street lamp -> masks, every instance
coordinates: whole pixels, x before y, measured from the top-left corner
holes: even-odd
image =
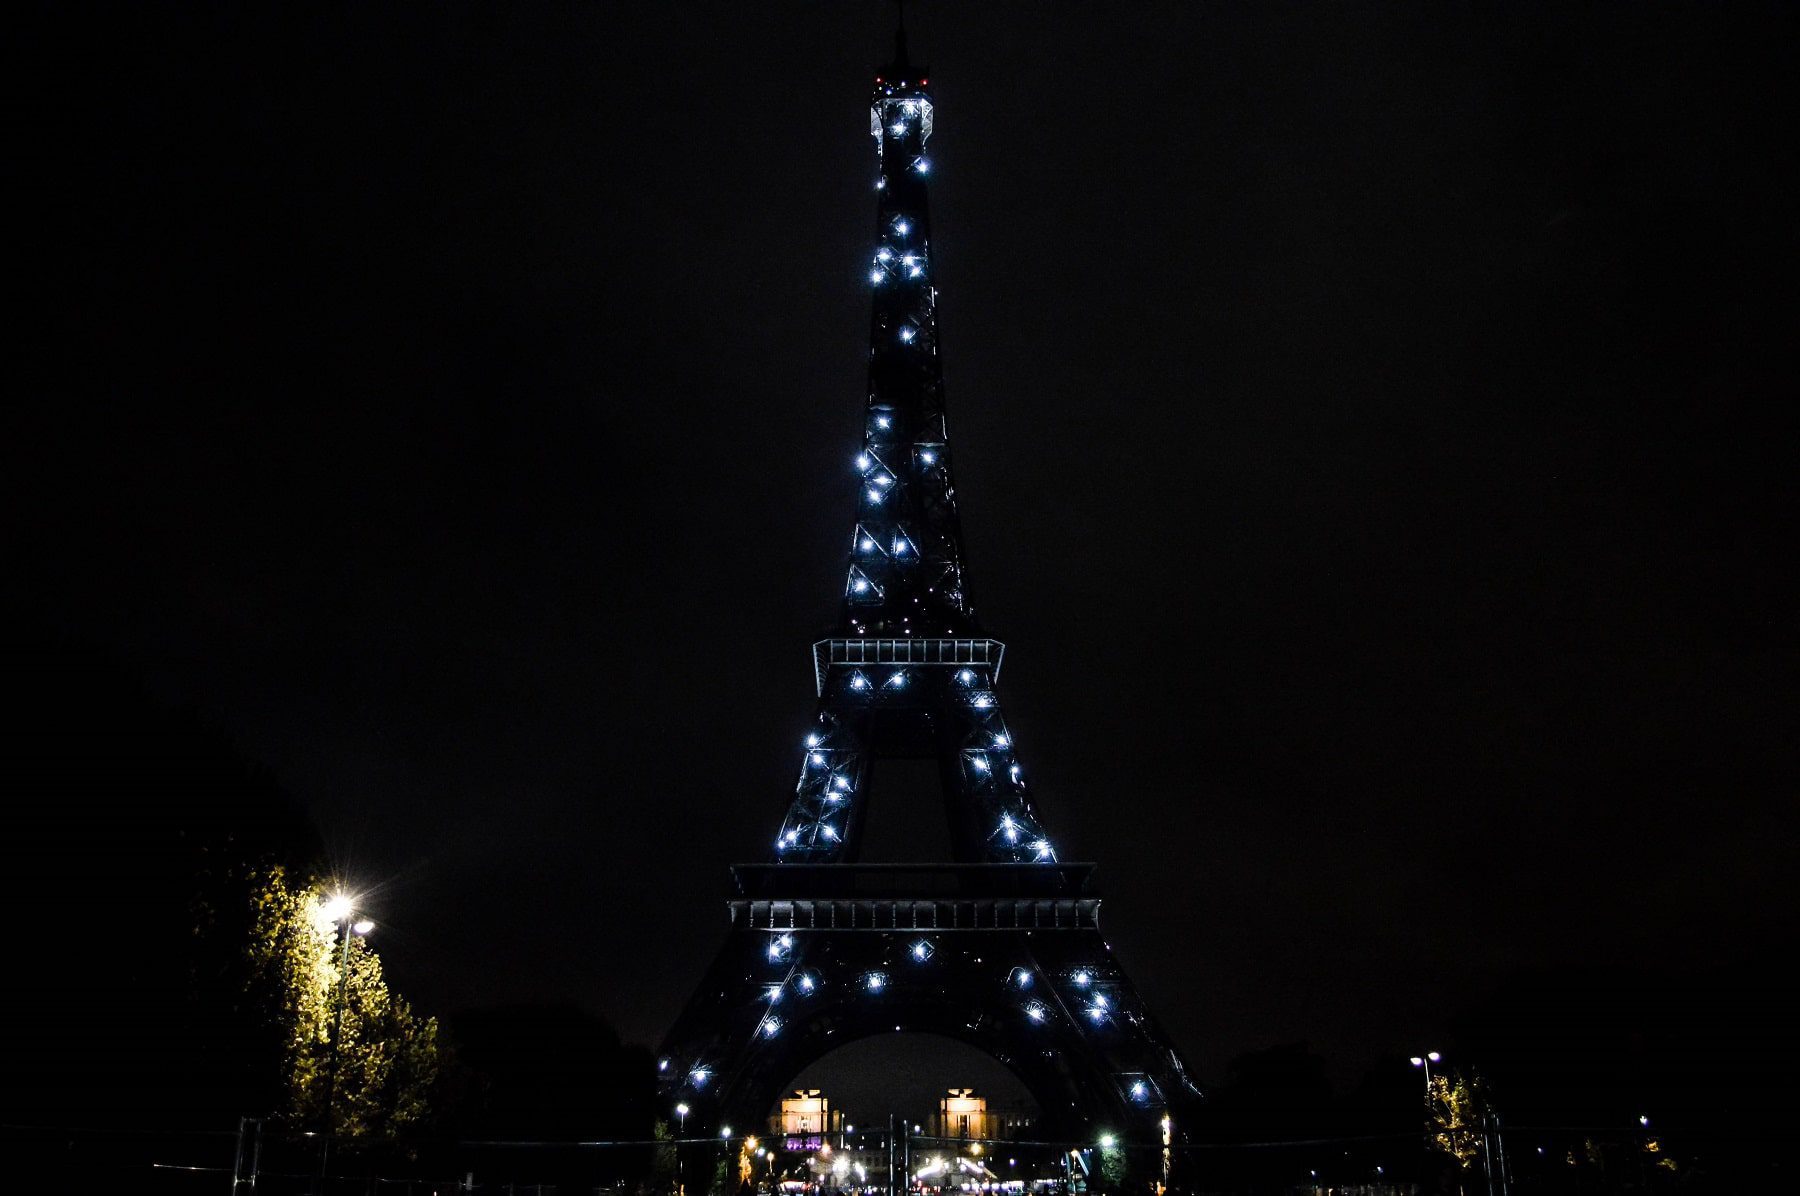
[[[339,980],[332,1037],[332,1047],[328,1069],[325,1115],[327,1137],[334,1131],[334,1108],[336,1079],[342,1032],[342,1023],[347,997],[351,935],[366,936],[374,929],[374,923],[366,919],[351,921],[354,911],[350,898],[335,896],[324,906],[324,911],[336,927],[342,923],[339,969]]]
[[[682,1148],[682,1140],[685,1136],[685,1119],[689,1111],[689,1106],[684,1102],[675,1105],[675,1111],[679,1119],[680,1126],[675,1147],[677,1158],[677,1190],[678,1196],[685,1196]]]
[[[367,936],[376,925],[368,919],[353,920],[356,912],[352,898],[336,893],[322,906],[322,912],[333,925],[335,935],[340,936],[339,980],[327,1076],[326,1098],[324,1104],[324,1134],[320,1158],[320,1183],[323,1184],[331,1139],[335,1131],[335,1092],[344,1008],[347,1003],[347,988],[351,935]]]
[[[1441,1061],[1441,1054],[1436,1051],[1431,1051],[1422,1056],[1412,1056],[1409,1061],[1413,1067],[1422,1067],[1424,1071],[1426,1092],[1429,1094],[1431,1082],[1430,1075],[1430,1064]]]
[[[1426,1118],[1425,1131],[1425,1148],[1429,1149],[1432,1138],[1432,1098],[1431,1063],[1441,1062],[1442,1055],[1436,1051],[1428,1051],[1422,1056],[1412,1056],[1409,1061],[1414,1067],[1422,1068],[1424,1073],[1424,1093]]]
[[[1436,1051],[1430,1051],[1422,1056],[1412,1056],[1409,1061],[1415,1067],[1422,1068],[1424,1073],[1424,1089],[1427,1108],[1429,1110],[1432,1097],[1432,1089],[1430,1064],[1441,1061],[1442,1055]]]

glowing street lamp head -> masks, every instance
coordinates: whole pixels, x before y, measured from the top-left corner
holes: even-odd
[[[366,936],[376,927],[372,920],[363,919],[353,924],[352,929],[355,934]]]
[[[1116,1143],[1116,1138],[1111,1134],[1102,1134],[1099,1138],[1099,1145],[1104,1149],[1111,1150]]]
[[[352,900],[348,897],[341,894],[334,894],[324,903],[322,911],[327,918],[334,922],[342,921],[350,916],[354,908]]]
[[[689,1107],[684,1103],[678,1103],[675,1107],[675,1111],[678,1116],[684,1118],[690,1112]]]

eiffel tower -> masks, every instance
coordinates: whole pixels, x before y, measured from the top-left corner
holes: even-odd
[[[1014,1072],[1041,1107],[1043,1134],[1165,1145],[1189,1126],[1201,1093],[1101,935],[1091,864],[1062,862],[1032,798],[997,692],[1005,645],[983,634],[970,604],[959,531],[938,344],[934,258],[927,195],[934,114],[926,71],[909,64],[903,27],[891,62],[875,80],[870,127],[879,160],[876,244],[866,277],[873,293],[866,414],[840,620],[834,634],[812,646],[818,710],[799,750],[796,791],[773,842],[773,863],[735,866],[728,939],[659,1051],[659,1087],[667,1108],[682,1107],[685,1134],[759,1125],[792,1080],[812,1061],[849,1041],[903,1029],[944,1034],[985,1052]],[[939,866],[858,864],[873,762],[881,758],[936,758],[956,860]]]

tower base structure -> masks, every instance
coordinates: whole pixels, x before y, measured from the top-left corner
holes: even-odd
[[[1201,1095],[1170,1041],[1155,1022],[1099,931],[1099,898],[1089,891],[1092,864],[737,865],[727,940],[667,1038],[657,1063],[664,1103],[686,1105],[688,1133],[759,1125],[802,1070],[828,1052],[864,1037],[910,1031],[935,1033],[966,1043],[1011,1069],[1037,1102],[1043,1119],[1034,1136],[1076,1143],[1112,1138],[1130,1147],[1164,1146],[1194,1125]]]

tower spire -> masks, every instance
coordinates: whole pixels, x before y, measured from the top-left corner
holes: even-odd
[[[868,272],[872,301],[864,441],[855,461],[859,488],[839,633],[909,636],[963,636],[978,631],[967,588],[951,472],[938,337],[928,189],[931,164],[926,147],[935,124],[926,71],[908,60],[903,26],[897,30],[895,59],[875,81],[869,125],[878,150],[876,243]]]
[[[904,21],[904,0],[896,0],[897,18],[894,58],[886,74],[890,77],[903,77],[911,71],[907,50],[906,31]]]

